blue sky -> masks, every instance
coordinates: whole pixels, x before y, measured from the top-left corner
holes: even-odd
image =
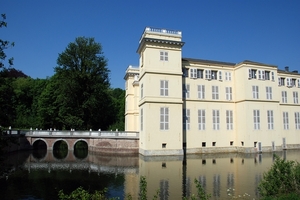
[[[145,1],[141,0],[52,0],[47,1],[29,0],[24,1],[18,0],[1,0],[0,13],[5,13],[7,17],[8,28],[0,28],[0,39],[15,41],[15,47],[7,50],[8,57],[14,57],[14,67],[33,78],[44,78],[53,76],[59,52],[63,52],[69,43],[74,41],[78,36],[94,37],[96,41],[102,44],[104,54],[108,61],[108,67],[111,71],[110,80],[112,88],[124,88],[124,82],[123,78],[128,65],[138,65],[138,56],[136,52],[141,34],[146,26],[176,30],[182,31],[183,37],[182,39],[185,43],[182,53],[183,57],[195,58],[239,63],[245,60],[250,60],[270,64],[277,65],[280,70],[289,65],[290,70],[300,70],[300,1],[296,0],[162,0]]]

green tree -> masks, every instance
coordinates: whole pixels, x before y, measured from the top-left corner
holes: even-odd
[[[109,130],[115,130],[117,129],[121,131],[125,130],[125,92],[126,91],[119,88],[115,88],[115,89],[110,90],[110,95],[112,96],[114,108],[115,117],[115,121],[109,126]]]
[[[73,128],[78,129],[106,129],[113,119],[115,113],[112,113],[113,107],[113,101],[108,91],[110,86],[109,79],[109,70],[107,67],[107,61],[103,54],[101,44],[94,41],[94,38],[79,37],[74,40],[76,41],[69,44],[65,50],[65,51],[60,54],[57,60],[58,65],[55,69],[59,83],[57,100],[56,100],[59,107],[58,117],[60,121],[65,129]]]
[[[4,61],[7,56],[6,55],[4,51],[5,50],[10,47],[14,46],[14,42],[10,42],[6,40],[2,40],[0,37],[0,68],[3,68],[4,66]],[[7,27],[7,22],[5,22],[6,18],[6,15],[5,14],[1,14],[2,20],[0,22],[0,28],[3,27]],[[10,58],[8,61],[8,62],[10,66],[13,65],[13,58]]]

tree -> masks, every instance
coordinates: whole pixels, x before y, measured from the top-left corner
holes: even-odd
[[[114,114],[111,112],[113,103],[108,91],[110,85],[109,80],[109,70],[107,67],[107,61],[103,54],[101,44],[96,42],[93,38],[77,37],[74,42],[69,44],[65,50],[65,51],[60,54],[57,60],[58,65],[55,69],[59,83],[57,100],[56,101],[59,107],[58,117],[64,128],[68,129],[72,128],[79,129],[103,129],[107,128]]]
[[[4,66],[4,61],[6,57],[6,55],[4,51],[5,50],[10,47],[14,46],[14,42],[8,42],[10,41],[0,39],[0,68],[3,68]],[[7,27],[7,22],[5,22],[6,18],[6,15],[5,14],[1,14],[2,20],[0,22],[0,28],[3,27]],[[13,65],[13,58],[10,58],[8,61],[8,62],[10,66]]]

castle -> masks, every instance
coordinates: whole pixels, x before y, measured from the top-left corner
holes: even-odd
[[[239,63],[234,63],[188,58],[182,58],[182,48],[184,44],[181,31],[146,27],[141,37],[137,51],[140,56],[138,67],[129,66],[124,77],[126,84],[125,131],[138,131],[140,135],[139,146],[139,153],[145,156],[160,155],[184,155],[184,148],[187,154],[200,153],[229,152],[242,152],[246,153],[280,151],[284,149],[291,149],[300,148],[300,107],[298,96],[300,89],[300,74],[296,71],[289,71],[288,67],[280,71],[277,66],[245,60]]]

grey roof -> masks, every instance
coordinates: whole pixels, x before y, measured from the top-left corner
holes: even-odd
[[[193,62],[200,63],[209,64],[220,65],[235,66],[236,64],[237,63],[225,62],[218,61],[208,60],[201,59],[187,58],[182,58],[183,63],[184,61],[187,62]]]
[[[246,64],[261,65],[266,66],[278,68],[277,67],[276,65],[267,64],[253,61],[248,60],[244,60],[244,61],[237,64],[237,65],[242,64]]]

